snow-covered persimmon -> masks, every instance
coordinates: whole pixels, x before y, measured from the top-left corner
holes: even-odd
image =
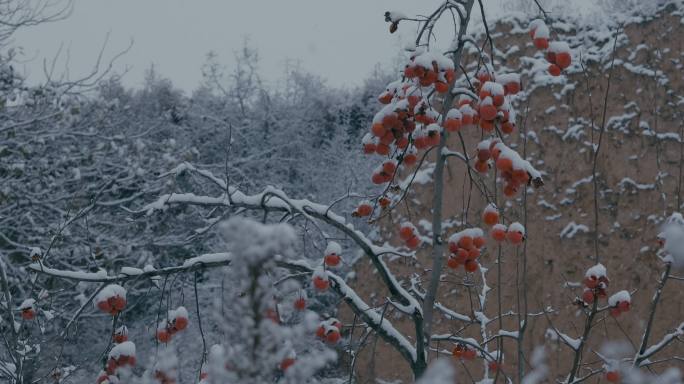
[[[30,298],[25,300],[21,303],[18,309],[23,320],[27,320],[29,321],[34,319],[36,315],[36,303],[35,299]]]
[[[525,229],[523,225],[517,222],[516,222],[509,225],[507,232],[507,240],[511,243],[515,245],[521,244],[525,238]]]
[[[171,335],[168,331],[166,327],[164,327],[156,330],[156,337],[159,342],[164,343],[168,343],[171,339]]]
[[[501,224],[496,224],[491,228],[490,233],[490,235],[495,241],[500,242],[504,241],[506,238],[507,232],[507,228],[505,225]]]
[[[128,328],[124,325],[115,330],[113,337],[114,342],[118,344],[122,343],[128,340]]]
[[[341,260],[341,246],[336,242],[332,241],[327,244],[324,254],[324,261],[325,265],[331,267],[335,267],[339,265]]]
[[[327,273],[322,267],[317,267],[319,268],[314,269],[312,277],[312,282],[315,289],[319,291],[324,291],[329,288],[330,284]]]
[[[499,214],[497,208],[492,204],[490,204],[484,209],[482,218],[484,223],[489,226],[493,226],[499,222]]]
[[[126,305],[126,291],[122,286],[115,284],[111,284],[106,286],[95,296],[94,301],[95,306],[102,311],[110,314],[111,315],[116,315],[124,309]]]
[[[363,217],[370,216],[372,212],[373,208],[370,202],[366,201],[364,201],[359,204],[356,209],[353,213],[352,215],[358,217]]]

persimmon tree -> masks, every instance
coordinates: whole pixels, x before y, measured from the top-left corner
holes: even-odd
[[[159,177],[163,180],[192,180],[190,187],[168,183],[173,190],[143,204],[126,206],[132,220],[140,222],[186,209],[209,218],[209,225],[196,231],[218,230],[222,239],[210,245],[220,253],[207,253],[166,268],[121,266],[116,270],[78,271],[64,268],[40,251],[27,269],[41,278],[89,284],[88,294],[75,309],[60,337],[64,337],[86,311],[97,310],[112,318],[107,334],[102,335],[103,352],[96,383],[139,382],[173,383],[177,380],[178,358],[175,348],[179,348],[184,333],[195,326],[201,337],[201,350],[189,352],[201,355],[195,378],[203,383],[302,382],[325,381],[316,373],[334,358],[331,349],[351,355],[350,383],[357,355],[352,338],[357,327],[377,335],[394,348],[422,384],[454,381],[449,365],[438,360],[430,370],[431,352],[482,367],[468,378],[473,382],[548,383],[543,349],[526,350],[523,343],[530,317],[547,318],[553,333],[569,350],[573,361],[562,382],[577,383],[601,377],[610,382],[681,382],[677,372],[668,372],[656,378],[646,371],[656,354],[684,333],[682,324],[654,343],[651,336],[653,318],[672,266],[681,261],[684,220],[675,213],[664,226],[660,255],[665,269],[652,300],[648,324],[635,355],[626,357],[610,351],[588,360],[587,344],[600,318],[628,316],[632,307],[631,294],[622,283],[610,280],[597,252],[573,298],[585,325],[576,338],[554,326],[550,315],[557,310],[541,305],[530,311],[526,273],[526,239],[536,234],[526,232],[528,188],[542,188],[544,174],[528,161],[515,109],[516,95],[523,89],[523,79],[518,73],[499,73],[493,59],[494,37],[487,30],[482,43],[467,34],[474,11],[486,20],[482,2],[446,0],[427,16],[409,17],[396,11],[384,14],[392,32],[417,24],[416,42],[408,51],[405,68],[377,99],[382,105],[358,146],[376,166],[368,177],[380,192],[367,196],[348,192],[327,205],[297,198],[271,185],[254,194],[232,181],[228,164],[223,175],[185,161]],[[456,224],[444,215],[445,173],[455,163],[465,167],[463,182],[484,204],[478,215],[469,215],[467,206]],[[529,31],[534,47],[543,51],[549,76],[561,76],[574,64],[569,45],[553,39],[553,32],[541,18],[530,23]],[[371,266],[388,295],[382,307],[374,307],[351,287],[343,275],[356,250]],[[495,272],[501,285],[503,254],[516,254],[522,275],[516,294],[517,310],[504,312],[500,288],[492,305],[487,275]],[[155,347],[154,356],[138,356],[135,343],[145,343],[143,336],[135,340],[121,317],[133,302],[142,303],[144,315],[155,320],[150,335]],[[468,313],[439,303],[445,268],[462,273],[463,287],[474,295]],[[403,208],[416,179],[431,175],[430,226],[421,225]],[[432,266],[426,280],[415,274],[408,281],[398,278],[387,261],[391,257],[414,259],[418,253],[428,256]],[[210,312],[199,301],[198,278],[229,279],[228,289],[222,286]],[[18,315],[22,325],[35,321],[41,294],[29,295],[6,316],[12,325]],[[379,245],[376,237],[359,229],[370,223],[386,223],[396,227],[396,247],[387,242]],[[443,52],[434,45],[437,23],[453,23],[453,44]],[[325,302],[343,301],[355,315],[353,324],[344,324],[327,311]],[[16,368],[23,357],[15,344],[31,340],[11,326],[10,356]],[[411,322],[412,333],[401,332],[387,312],[399,313]],[[435,323],[438,315],[456,324],[454,332],[440,333]],[[176,280],[191,282],[194,307],[188,304]],[[151,309],[144,290],[152,286],[159,288],[158,305]],[[335,212],[341,201],[359,201],[347,217]],[[7,309],[12,303],[4,268],[1,273]],[[506,210],[506,202],[523,200],[519,210]],[[514,318],[518,328],[504,329],[503,318]],[[214,324],[226,323],[214,330],[202,328],[212,317]],[[25,382],[14,370],[6,375],[19,384]],[[476,51],[473,62],[465,62],[467,48]],[[390,215],[401,216],[399,225],[389,222]],[[492,265],[484,265],[485,254],[491,255]],[[506,358],[504,351],[515,351],[515,358]],[[247,114],[247,105],[240,104],[240,114]],[[473,328],[479,337],[465,336]]]

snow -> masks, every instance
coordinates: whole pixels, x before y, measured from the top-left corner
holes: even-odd
[[[625,290],[624,290],[617,292],[609,297],[608,300],[608,305],[612,307],[614,307],[620,302],[626,302],[631,303],[631,296],[629,292]]]
[[[383,316],[374,309],[370,307],[357,295],[355,291],[346,284],[342,278],[330,272],[327,272],[328,277],[335,282],[338,290],[343,297],[352,304],[355,310],[359,311],[361,317],[366,317],[367,319],[378,332],[383,333],[388,337],[393,340],[409,355],[412,361],[416,361],[417,356],[416,351],[412,343],[404,337],[404,335],[393,326],[386,317]],[[417,311],[421,307],[416,307]]]
[[[580,232],[586,233],[589,232],[589,228],[585,225],[581,224],[578,224],[573,221],[571,221],[561,230],[560,234],[560,238],[566,238],[570,239]]]
[[[324,252],[325,255],[338,255],[338,256],[342,254],[342,250],[341,246],[337,242],[331,241],[327,244],[327,246]]]
[[[672,261],[674,267],[678,269],[684,267],[684,218],[680,213],[675,212],[667,219],[662,229],[660,236],[665,242],[663,249],[667,256],[666,257],[668,261]]]
[[[535,168],[532,165],[529,161],[522,159],[520,155],[514,150],[510,148],[501,142],[499,142],[493,147],[498,148],[501,152],[499,156],[505,158],[509,158],[513,163],[513,169],[521,169],[526,171],[530,176],[532,180],[542,180],[542,174]]]
[[[126,300],[126,289],[121,286],[117,284],[109,284],[102,289],[96,296],[93,302],[96,307],[98,302],[106,301],[110,298],[115,297],[120,297]]]
[[[452,384],[456,382],[456,373],[453,365],[447,358],[440,358],[430,364],[422,377],[415,384]]]
[[[593,266],[586,271],[585,276],[586,278],[590,278],[593,277],[598,278],[607,276],[607,272],[605,267],[600,263],[599,263],[594,266]]]
[[[125,341],[125,342],[115,345],[111,350],[108,355],[109,358],[117,359],[121,356],[136,357],[136,348],[134,343],[130,341]]]
[[[518,222],[513,222],[515,223],[511,223],[508,228],[508,232],[515,232],[520,233],[523,235],[525,235],[525,228],[522,224]]]
[[[143,273],[143,270],[139,269],[140,268],[126,267],[122,267],[120,271],[121,274],[131,276],[139,275]]]
[[[189,315],[187,310],[184,306],[180,306],[174,310],[169,310],[168,315],[168,319],[171,320],[178,318],[183,318],[188,319]]]
[[[27,298],[29,299],[25,299],[18,308],[20,310],[24,310],[31,309],[35,310],[35,306],[36,300],[31,298]]]

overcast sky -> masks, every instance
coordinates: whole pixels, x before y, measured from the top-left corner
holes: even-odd
[[[283,73],[282,67],[287,59],[299,60],[303,68],[326,78],[331,85],[358,85],[377,63],[388,65],[401,47],[400,39],[408,39],[408,28],[400,28],[400,34],[390,35],[382,16],[386,10],[400,10],[409,15],[429,12],[440,0],[204,0],[74,0],[74,10],[69,19],[24,30],[15,36],[15,43],[24,48],[24,55],[27,60],[22,69],[33,79],[43,79],[43,58],[53,58],[62,44],[64,53],[69,52],[69,72],[73,78],[90,71],[108,33],[110,37],[106,50],[106,58],[125,48],[133,40],[132,49],[118,61],[115,70],[131,69],[123,81],[130,86],[140,86],[145,70],[153,63],[162,75],[171,78],[176,86],[188,91],[194,89],[201,79],[201,67],[209,51],[215,51],[226,65],[233,63],[233,51],[239,48],[246,37],[259,52],[261,74],[272,82]],[[492,16],[501,12],[501,0],[489,0],[487,4]],[[63,59],[58,66],[63,71],[66,63]]]

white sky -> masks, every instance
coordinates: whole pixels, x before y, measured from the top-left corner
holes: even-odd
[[[233,51],[240,48],[245,37],[259,50],[261,74],[269,81],[277,80],[283,72],[282,67],[287,59],[299,60],[303,68],[324,77],[333,86],[360,84],[377,63],[390,64],[400,48],[401,33],[390,36],[383,15],[386,10],[399,10],[408,15],[430,12],[441,0],[158,0],[74,0],[74,10],[69,19],[20,31],[15,37],[15,44],[23,47],[26,61],[21,69],[34,81],[43,79],[43,58],[51,60],[63,43],[63,60],[69,54],[69,73],[73,79],[90,71],[109,31],[110,36],[105,58],[123,50],[133,38],[132,49],[116,63],[115,70],[121,72],[126,66],[131,69],[123,80],[127,86],[140,86],[145,71],[152,63],[163,76],[171,78],[176,86],[187,91],[194,89],[201,79],[201,67],[209,50],[217,52],[222,62],[229,66],[233,63]],[[501,11],[501,0],[484,0],[493,16]],[[65,59],[57,65],[58,72],[65,72]],[[402,25],[407,33],[408,25]]]

